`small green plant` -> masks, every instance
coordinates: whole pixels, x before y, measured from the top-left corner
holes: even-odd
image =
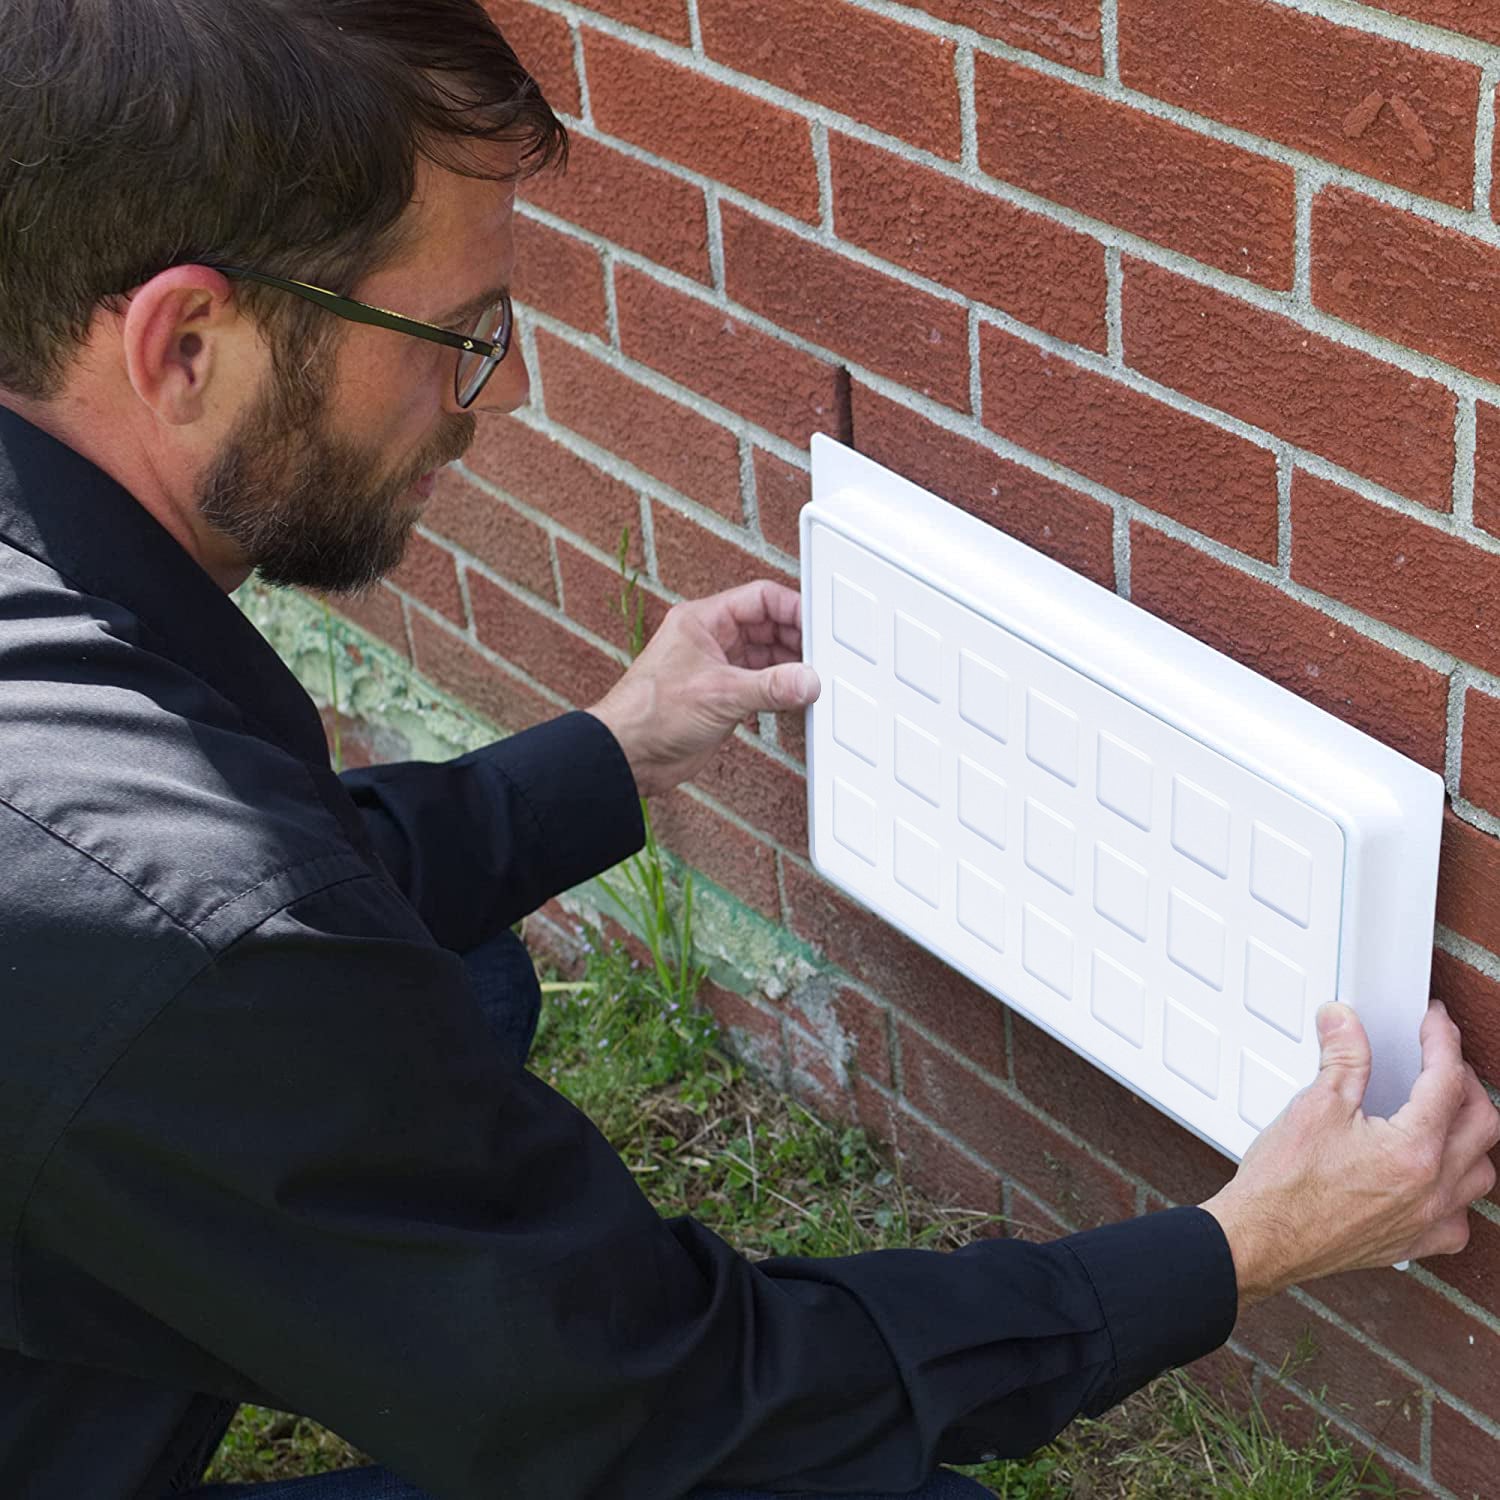
[[[334,623],[331,609],[326,599],[322,603],[326,644],[328,653],[334,743],[333,748],[333,767],[336,773],[344,770],[343,757]]]
[[[654,972],[654,985],[661,1000],[684,1008],[693,1004],[708,968],[696,961],[693,937],[694,884],[691,872],[684,869],[679,912],[673,916],[664,853],[657,841],[647,799],[640,799],[645,832],[645,847],[619,867],[624,889],[615,888],[616,897],[625,906],[650,953]],[[617,553],[620,582],[618,608],[627,633],[628,650],[633,662],[645,645],[645,602],[639,586],[639,572],[629,565],[631,534],[629,526],[623,529]]]

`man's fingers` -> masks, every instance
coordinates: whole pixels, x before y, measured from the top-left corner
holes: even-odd
[[[1371,1072],[1371,1052],[1367,1034],[1352,1007],[1339,1003],[1331,1003],[1320,1008],[1317,1015],[1317,1026],[1321,1047],[1321,1056],[1318,1085],[1332,1089],[1353,1114],[1361,1108]]]
[[[1423,1066],[1408,1101],[1393,1119],[1393,1123],[1421,1131],[1437,1131],[1445,1136],[1465,1099],[1467,1086],[1459,1031],[1449,1018],[1440,1001],[1433,1001],[1422,1024],[1421,1035]]]
[[[778,628],[781,638],[800,644],[802,610],[800,594],[797,590],[771,580],[759,580],[694,602],[694,608],[701,613],[722,649],[728,652],[746,629],[768,622]]]

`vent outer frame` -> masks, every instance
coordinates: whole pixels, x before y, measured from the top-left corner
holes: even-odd
[[[1265,1055],[1287,1098],[1316,1074],[1315,1006],[1335,997],[1357,1008],[1370,1036],[1375,1062],[1365,1110],[1387,1116],[1404,1104],[1421,1064],[1418,1031],[1428,1000],[1444,790],[1441,776],[1112,592],[829,438],[814,436],[812,500],[801,513],[804,658],[821,673],[824,693],[807,718],[810,858],[824,878],[1227,1155],[1239,1159],[1267,1120],[1263,1101],[1244,1118],[1250,1068]],[[1241,1045],[1265,1031],[1258,1010],[1248,1022],[1228,1001],[1233,981],[1220,974],[1221,1015],[1196,969],[1181,970],[1219,872],[1170,855],[1159,869],[1143,864],[1175,948],[1132,967],[1160,1014],[1149,1047],[1122,1050],[1094,1024],[1100,998],[1118,979],[1120,947],[1095,946],[1075,923],[1074,990],[1060,1010],[1037,986],[1028,954],[1059,948],[1049,925],[1069,927],[1052,880],[1036,874],[1073,831],[1076,854],[1092,850],[1092,876],[1077,859],[1071,911],[1099,916],[1099,828],[1108,825],[1109,852],[1128,832],[1113,813],[1089,809],[1085,789],[1040,776],[1060,797],[1019,784],[1035,770],[1027,737],[1039,738],[1044,756],[1053,708],[1095,746],[1089,772],[1097,781],[1099,736],[1120,715],[1193,761],[1156,761],[1173,790],[1165,805],[1177,851],[1177,799],[1201,800],[1210,825],[1224,804],[1234,836],[1278,856],[1274,828],[1293,826],[1292,846],[1317,844],[1308,932],[1320,937],[1295,1046],[1285,1037]],[[919,765],[942,765],[942,789],[955,791],[961,757],[1005,782],[1021,812],[988,876],[1033,925],[1001,955],[979,949],[957,930],[960,879],[974,879],[957,871],[972,824],[958,828],[946,805],[914,802],[908,781],[896,784],[891,725]],[[1002,666],[1026,707],[996,759],[984,762],[969,720],[951,719],[963,658]],[[942,613],[943,706],[915,697],[894,674],[896,612],[908,633]],[[1216,1026],[1233,1049],[1211,1098],[1198,1083],[1184,1090],[1180,1062]],[[1263,902],[1240,893],[1221,909],[1230,977],[1240,963],[1244,998],[1253,992],[1243,970],[1254,933],[1236,927],[1237,912],[1261,922]],[[861,629],[874,619],[891,668],[860,658],[833,637],[834,573],[843,608]],[[875,724],[883,768],[869,766],[833,737],[837,712],[852,743]],[[856,859],[834,835],[835,801],[843,829],[866,852]],[[1331,825],[1343,842],[1339,868],[1330,865]],[[919,873],[904,886],[894,878],[900,837],[902,869]]]

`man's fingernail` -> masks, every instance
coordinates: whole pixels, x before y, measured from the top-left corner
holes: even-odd
[[[1316,1025],[1320,1038],[1326,1039],[1336,1033],[1344,1024],[1345,1015],[1342,1006],[1335,1002],[1329,1002],[1320,1006],[1316,1014]]]
[[[811,668],[803,667],[799,669],[797,683],[799,696],[804,699],[811,699],[819,690],[819,680],[815,672]]]

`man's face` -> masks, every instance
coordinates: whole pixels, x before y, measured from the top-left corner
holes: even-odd
[[[267,582],[344,593],[369,585],[397,566],[429,495],[436,470],[462,457],[474,440],[477,412],[513,410],[528,398],[528,377],[517,338],[470,414],[459,408],[454,387],[455,351],[399,333],[341,321],[309,367],[285,377],[272,373],[200,479],[198,502],[203,521],[232,543]],[[414,232],[404,253],[352,293],[356,298],[443,326],[465,302],[510,284],[513,196],[509,187],[440,170],[424,162],[409,215]]]

